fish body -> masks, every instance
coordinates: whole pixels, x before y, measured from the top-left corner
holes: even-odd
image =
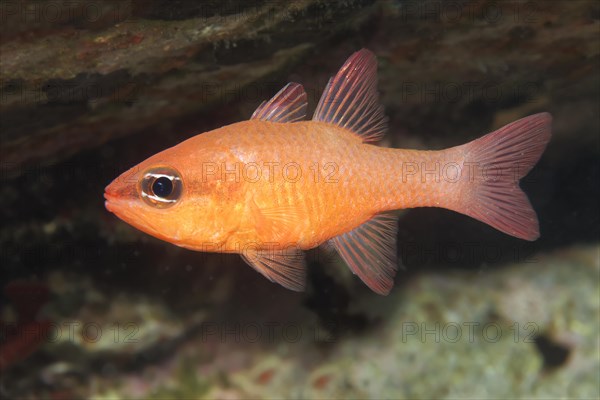
[[[311,121],[288,124],[256,120],[250,120],[229,125],[194,137],[168,150],[167,154],[160,153],[147,160],[148,167],[163,163],[173,165],[172,156],[177,160],[177,170],[189,172],[186,176],[195,176],[198,185],[188,185],[190,193],[197,189],[201,198],[208,188],[219,186],[213,207],[197,207],[206,215],[191,214],[182,216],[168,212],[174,228],[181,227],[189,220],[219,221],[219,225],[208,228],[214,233],[209,243],[224,252],[237,252],[240,246],[271,242],[276,249],[293,243],[305,250],[315,247],[342,232],[348,231],[384,211],[424,206],[436,206],[447,203],[455,186],[434,181],[435,175],[407,174],[401,170],[404,159],[430,170],[447,158],[458,159],[448,151],[418,151],[385,148],[363,143],[360,137],[348,130],[334,125]],[[207,237],[189,229],[180,231],[178,245],[195,250],[206,250]],[[290,222],[285,229],[269,229],[270,218],[260,219],[260,210],[267,210],[273,215]]]
[[[330,81],[311,121],[304,121],[307,95],[299,84],[291,83],[257,109],[251,119],[198,135],[149,158],[123,174],[106,188],[106,208],[138,229],[179,246],[199,251],[238,253],[252,266],[268,278],[294,290],[303,290],[305,268],[301,252],[329,241],[350,267],[371,289],[383,295],[390,291],[397,266],[396,243],[396,218],[388,211],[417,207],[443,207],[474,217],[516,237],[534,241],[539,235],[537,218],[518,182],[533,166],[541,155],[550,136],[550,116],[546,112],[519,120],[468,144],[438,151],[426,151],[383,148],[371,144],[384,134],[387,121],[377,99],[375,58],[368,50],[361,50],[353,55]]]

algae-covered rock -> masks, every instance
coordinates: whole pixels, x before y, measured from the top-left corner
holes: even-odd
[[[314,347],[314,337],[295,343],[284,340],[247,367],[235,373],[225,386],[217,384],[210,393],[236,393],[237,398],[447,398],[546,398],[555,396],[573,398],[596,398],[600,393],[597,378],[600,368],[597,345],[600,308],[600,275],[599,246],[591,246],[536,255],[534,259],[478,274],[448,271],[417,276],[386,299],[368,299],[360,308],[365,314],[377,310],[381,321],[364,335],[345,335],[334,340],[325,351]],[[310,325],[303,322],[304,332],[311,332]],[[539,309],[530,313],[532,301]]]
[[[598,245],[560,250],[482,273],[450,271],[423,274],[411,277],[401,288],[383,299],[362,291],[354,301],[354,312],[362,313],[371,323],[361,334],[340,331],[334,336],[309,313],[273,314],[271,318],[256,319],[259,313],[233,309],[227,321],[208,309],[191,319],[164,304],[151,305],[142,297],[128,299],[129,309],[123,311],[123,298],[103,299],[101,291],[85,300],[83,306],[69,319],[54,319],[60,327],[77,318],[85,326],[84,321],[129,321],[134,333],[135,345],[115,338],[114,326],[105,331],[108,340],[78,340],[91,334],[75,330],[76,339],[47,344],[42,351],[51,359],[42,376],[53,385],[68,385],[75,368],[82,376],[81,385],[68,389],[75,392],[83,390],[87,396],[101,397],[111,395],[124,398],[335,398],[454,398],[464,396],[475,398],[546,398],[551,397],[596,398],[600,393],[596,377],[600,369],[597,344],[600,309],[600,266]],[[85,380],[103,384],[84,387]]]
[[[2,176],[18,175],[33,165],[45,165],[125,135],[182,129],[171,124],[173,120],[188,120],[224,101],[242,97],[259,102],[272,93],[265,93],[265,82],[287,71],[307,55],[307,51],[330,36],[346,29],[367,17],[373,1],[354,1],[339,3],[328,3],[311,0],[291,2],[272,1],[236,2],[179,2],[172,4],[162,1],[89,1],[46,4],[32,1],[2,3],[2,39],[0,43],[1,139]],[[320,29],[325,25],[329,27],[324,35]]]

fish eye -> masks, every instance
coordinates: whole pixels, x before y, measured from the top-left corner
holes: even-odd
[[[149,205],[160,208],[164,208],[169,207],[177,203],[182,194],[183,188],[182,180],[179,173],[171,167],[155,167],[143,174],[139,187],[142,199]]]
[[[162,176],[156,179],[152,185],[152,190],[156,196],[166,199],[172,193],[173,187],[172,179]]]

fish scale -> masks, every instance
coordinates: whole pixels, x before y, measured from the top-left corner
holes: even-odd
[[[269,204],[273,206],[294,206],[302,215],[301,230],[289,232],[285,238],[285,242],[298,242],[303,247],[315,241],[312,232],[322,232],[322,236],[326,237],[329,231],[339,229],[348,225],[348,217],[340,213],[340,209],[353,214],[355,209],[363,215],[362,204],[356,204],[356,193],[362,190],[351,185],[338,185],[326,181],[322,175],[316,181],[314,170],[315,166],[321,167],[329,162],[343,167],[348,171],[348,176],[362,176],[360,169],[361,163],[352,159],[354,147],[363,145],[352,135],[346,133],[346,138],[335,138],[336,127],[323,127],[321,123],[312,122],[296,123],[282,130],[280,124],[261,121],[248,121],[246,133],[250,143],[247,148],[250,153],[260,153],[262,158],[256,160],[260,165],[269,162],[278,162],[282,167],[291,163],[298,164],[302,174],[300,179],[294,181],[284,174],[281,167],[275,175],[275,181],[262,180],[256,183],[246,183],[247,190],[251,192],[255,201],[259,204]],[[268,148],[277,149],[282,143],[286,143],[283,149],[260,151],[266,141],[275,136],[274,144]],[[325,156],[318,156],[323,148],[332,150]],[[345,144],[344,139],[349,140],[354,143]],[[325,128],[333,131],[324,133]],[[275,238],[264,238],[273,241]]]

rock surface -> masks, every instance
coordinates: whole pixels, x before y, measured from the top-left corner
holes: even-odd
[[[69,279],[56,274],[49,280],[57,301],[46,313],[55,321],[53,340],[42,348],[47,363],[39,375],[30,372],[38,361],[32,358],[6,376],[5,387],[13,394],[24,396],[19,388],[36,386],[39,379],[55,388],[64,387],[70,395],[99,398],[385,398],[454,398],[461,396],[484,398],[546,398],[550,397],[597,398],[600,392],[596,378],[600,368],[597,345],[600,309],[600,246],[588,246],[540,254],[478,274],[450,269],[413,276],[388,297],[375,297],[366,291],[354,294],[352,314],[361,315],[366,324],[357,332],[346,325],[336,332],[301,306],[302,296],[283,292],[278,307],[268,309],[262,300],[246,300],[246,307],[232,306],[223,317],[226,298],[236,297],[221,276],[203,300],[219,303],[188,309],[173,301],[165,302],[149,294],[111,296],[113,291],[96,287],[81,275]],[[68,292],[80,292],[79,308],[61,317],[58,304],[69,297]]]

